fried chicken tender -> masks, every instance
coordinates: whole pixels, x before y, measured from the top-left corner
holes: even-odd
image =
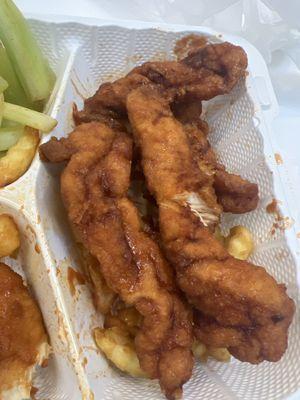
[[[218,44],[207,44],[196,49],[185,58],[179,61],[147,62],[140,66],[133,69],[127,76],[112,83],[105,83],[100,86],[95,95],[85,101],[84,110],[81,112],[75,111],[75,119],[77,123],[95,120],[102,121],[119,120],[126,116],[126,98],[132,90],[150,83],[159,85],[163,88],[171,100],[184,103],[188,95],[199,100],[207,100],[221,94],[228,93],[244,74],[247,67],[247,55],[241,47],[226,42]]]
[[[288,297],[284,286],[279,284],[262,268],[245,261],[234,259],[216,239],[210,229],[214,222],[214,218],[208,218],[215,216],[214,204],[206,194],[211,183],[206,174],[200,172],[195,173],[193,154],[188,138],[183,126],[174,117],[167,102],[156,89],[148,87],[138,89],[130,93],[127,100],[127,108],[135,139],[141,148],[143,168],[149,190],[155,197],[159,207],[159,221],[162,240],[166,255],[176,270],[178,284],[189,300],[201,313],[214,321],[214,328],[219,328],[225,334],[220,336],[224,339],[222,343],[212,342],[211,335],[198,336],[201,341],[209,346],[228,348],[231,354],[242,361],[258,363],[264,360],[275,361],[280,359],[287,347],[287,334],[294,312],[294,302]],[[227,341],[225,336],[229,333]]]
[[[78,127],[66,140],[52,141],[56,146],[61,143],[72,156],[62,175],[61,182],[62,197],[72,226],[78,238],[92,255],[98,259],[100,268],[107,284],[126,304],[134,306],[143,317],[143,322],[135,337],[135,345],[141,368],[150,378],[158,378],[163,391],[170,400],[180,396],[183,384],[190,378],[193,366],[192,345],[192,329],[190,312],[176,292],[172,270],[163,257],[158,246],[143,230],[142,224],[134,204],[126,197],[130,181],[131,147],[133,141],[124,133],[118,133],[101,124],[93,122],[87,125]],[[51,161],[51,141],[41,147],[41,152],[45,158]],[[95,139],[94,145],[86,145],[87,134]],[[101,142],[101,138],[106,138],[105,145]],[[58,160],[54,152],[53,161]],[[77,152],[73,152],[76,146]]]
[[[40,311],[37,305],[30,295],[27,288],[23,285],[22,278],[10,269],[7,265],[0,263],[0,399],[18,399],[29,398],[32,381],[33,372],[36,365],[41,365],[42,361],[47,359],[49,350],[48,341]]]

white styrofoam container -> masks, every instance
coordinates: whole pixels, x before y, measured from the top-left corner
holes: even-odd
[[[248,226],[255,236],[256,249],[252,257],[253,262],[264,266],[278,281],[286,283],[289,293],[299,305],[299,270],[300,260],[297,239],[297,221],[293,221],[293,188],[289,187],[288,177],[282,165],[277,165],[274,155],[276,144],[272,139],[271,123],[277,112],[278,107],[264,61],[255,48],[239,37],[223,35],[206,28],[163,25],[135,22],[118,22],[118,26],[111,21],[80,19],[67,22],[68,17],[44,17],[43,20],[51,20],[57,23],[35,20],[30,21],[35,33],[58,76],[56,87],[47,107],[50,114],[58,119],[58,126],[51,134],[43,137],[42,142],[47,141],[52,134],[58,137],[66,136],[73,128],[72,113],[73,101],[81,108],[84,98],[91,96],[101,82],[119,77],[136,65],[148,60],[171,58],[174,42],[190,31],[198,32],[210,37],[211,41],[228,41],[242,46],[248,54],[249,66],[246,82],[241,82],[228,96],[221,96],[205,104],[205,114],[211,128],[210,140],[227,168],[259,183],[261,201],[257,210],[243,216],[225,215],[223,219],[224,230],[239,223]],[[73,297],[68,282],[68,268],[80,269],[80,262],[60,198],[59,177],[62,167],[41,163],[37,154],[31,166],[23,177],[0,191],[0,210],[11,213],[20,225],[24,239],[19,259],[12,264],[18,271],[22,271],[41,307],[54,352],[47,368],[39,370],[35,384],[39,389],[36,398],[45,400],[66,399],[128,400],[132,399],[151,400],[163,398],[156,382],[133,379],[123,375],[111,368],[95,346],[92,335],[93,328],[102,324],[102,317],[95,312],[89,289],[86,285],[77,286]],[[300,358],[299,313],[297,312],[290,330],[289,349],[279,363],[263,363],[257,366],[233,360],[228,365],[211,360],[195,368],[192,379],[184,386],[184,400],[219,400],[224,399],[271,400],[300,397]],[[266,213],[265,207],[274,198],[278,199],[286,227],[272,232],[275,215]]]

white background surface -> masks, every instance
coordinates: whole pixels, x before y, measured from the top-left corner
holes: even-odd
[[[53,0],[49,1],[33,0],[14,0],[24,13],[35,14],[58,14],[74,16],[115,19],[137,19],[151,21],[210,26],[218,30],[241,35],[254,44],[262,53],[268,65],[273,84],[280,107],[280,113],[274,124],[274,133],[279,147],[273,151],[280,153],[284,162],[282,168],[287,169],[292,185],[296,190],[296,204],[300,206],[300,39],[300,0],[294,0],[161,0]],[[294,210],[294,218],[300,221],[300,207]]]

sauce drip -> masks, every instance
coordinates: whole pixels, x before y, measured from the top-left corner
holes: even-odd
[[[77,271],[70,267],[68,267],[68,281],[70,289],[72,296],[74,296],[76,291],[76,286],[78,285],[82,285],[86,283],[86,280],[83,274]]]

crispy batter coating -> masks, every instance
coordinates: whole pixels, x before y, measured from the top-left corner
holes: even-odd
[[[160,232],[167,257],[176,269],[178,284],[193,305],[203,314],[214,319],[221,328],[231,329],[239,339],[235,344],[223,342],[216,347],[229,347],[230,353],[241,360],[256,363],[266,360],[277,361],[283,354],[287,345],[287,332],[294,313],[294,303],[286,294],[284,286],[280,285],[261,267],[231,257],[208,229],[213,222],[208,218],[207,213],[214,214],[213,204],[207,194],[211,182],[201,170],[195,175],[192,151],[184,127],[173,117],[168,104],[156,90],[148,87],[138,89],[130,93],[127,100],[128,112],[135,138],[141,148],[143,168],[149,190],[154,195],[159,206],[159,214]],[[207,335],[207,345],[217,346],[209,342],[211,336]]]
[[[131,74],[127,76],[119,79],[112,83],[108,82],[101,85],[97,91],[92,97],[85,100],[83,111],[78,111],[75,109],[74,117],[76,123],[78,124],[83,122],[98,121],[106,123],[113,128],[126,125],[123,118],[127,119],[126,114],[126,100],[127,96],[131,90],[149,83],[149,80],[145,77],[139,74]]]
[[[43,345],[47,345],[47,338],[40,310],[35,302],[31,297],[20,276],[11,270],[7,265],[0,263],[0,397],[3,398],[5,392],[10,393],[14,387],[18,386],[26,388],[28,385],[30,392],[31,369],[37,364],[40,357],[39,353]]]
[[[86,130],[105,131],[104,137],[113,137],[110,144],[110,149],[100,148],[98,134],[94,136],[96,145],[87,147],[83,144],[77,147],[62,175],[61,182],[61,190],[64,203],[67,210],[69,219],[77,235],[90,253],[98,259],[101,271],[109,287],[118,294],[125,303],[134,306],[143,317],[143,322],[135,338],[136,351],[142,368],[151,378],[158,378],[163,391],[170,400],[180,395],[182,386],[191,376],[193,361],[191,349],[192,343],[192,328],[190,311],[176,293],[172,270],[163,257],[158,246],[144,231],[136,209],[126,195],[130,182],[131,140],[125,133],[107,132],[110,128],[94,123],[83,129],[79,126],[66,140],[57,142],[65,146],[70,137],[70,147],[74,148],[74,136],[80,143],[85,143]],[[47,159],[51,161],[50,153],[45,151],[47,144],[42,149],[43,154],[47,154]],[[83,141],[79,140],[80,135]]]
[[[224,167],[219,165],[219,167],[216,171],[214,177],[214,188],[219,202],[222,206],[224,212],[230,212],[240,214],[254,210],[257,206],[259,198],[257,184],[250,182],[238,175],[227,172]]]

